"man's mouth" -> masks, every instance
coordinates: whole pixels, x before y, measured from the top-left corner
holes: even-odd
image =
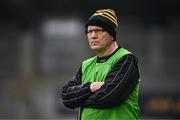
[[[94,41],[90,43],[93,45],[96,45],[100,43],[98,41]]]

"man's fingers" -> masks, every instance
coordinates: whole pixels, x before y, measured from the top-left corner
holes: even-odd
[[[105,82],[93,82],[93,84],[92,82],[90,86],[91,92],[94,92],[100,88],[104,83]]]

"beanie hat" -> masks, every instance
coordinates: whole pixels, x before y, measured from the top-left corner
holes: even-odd
[[[116,33],[118,25],[117,21],[117,17],[114,11],[115,10],[109,9],[100,9],[102,10],[98,10],[90,17],[85,26],[86,30],[86,34],[87,32],[87,28],[89,25],[93,25],[101,27],[106,31],[113,37],[114,37],[114,40],[116,40]]]

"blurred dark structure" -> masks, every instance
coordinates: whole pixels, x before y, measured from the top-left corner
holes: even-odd
[[[56,118],[63,119],[76,119],[77,110],[74,112],[63,107],[61,100],[56,98],[56,90],[58,86],[61,86],[71,78],[80,64],[80,62],[93,54],[89,48],[84,31],[84,24],[91,14],[98,9],[103,8],[111,8],[116,10],[119,18],[118,41],[120,45],[126,47],[134,52],[139,58],[139,63],[142,80],[140,101],[142,110],[142,119],[151,118],[180,118],[180,93],[179,89],[180,85],[180,56],[179,52],[180,36],[180,14],[179,16],[180,9],[179,5],[180,1],[176,0],[153,0],[149,1],[139,0],[106,1],[84,0],[71,1],[69,0],[1,0],[0,3],[0,80],[0,118],[47,118],[52,119]]]

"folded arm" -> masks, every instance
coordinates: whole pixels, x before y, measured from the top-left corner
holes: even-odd
[[[83,104],[84,107],[99,108],[109,108],[121,103],[123,101],[129,96],[132,90],[136,85],[139,79],[139,74],[138,70],[137,63],[134,56],[132,55],[127,55],[120,59],[115,66],[108,74],[105,80],[105,83],[90,96],[88,98]]]
[[[63,86],[62,93],[63,104],[67,107],[71,109],[73,109],[77,107],[81,106],[82,103],[91,95],[90,84],[90,83],[81,84],[81,67],[80,67],[73,79],[67,83],[67,84]]]

